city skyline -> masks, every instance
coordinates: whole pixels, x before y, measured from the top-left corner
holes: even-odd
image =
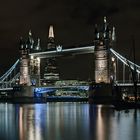
[[[0,65],[2,68],[0,72],[1,74],[10,67],[12,62],[14,63],[19,57],[19,53],[18,49],[19,45],[19,40],[20,36],[26,37],[28,35],[28,31],[31,29],[34,37],[37,38],[39,37],[41,40],[41,45],[45,48],[46,45],[47,47],[48,28],[51,23],[54,27],[56,44],[59,44],[64,46],[75,46],[85,44],[92,43],[94,39],[94,24],[101,24],[104,16],[107,16],[107,20],[111,25],[116,27],[117,40],[117,44],[116,49],[121,53],[126,53],[128,56],[130,52],[132,44],[131,36],[133,35],[135,39],[136,49],[139,50],[139,33],[140,29],[139,24],[140,22],[138,18],[139,10],[139,2],[135,1],[124,1],[120,3],[118,0],[115,4],[112,0],[103,2],[97,1],[96,2],[88,1],[90,2],[82,1],[77,2],[73,1],[69,2],[61,1],[61,3],[52,1],[44,2],[46,1],[24,1],[22,4],[15,0],[15,1],[7,3],[3,2],[0,15],[1,19],[0,27],[0,31],[1,41],[0,39],[1,46]],[[84,74],[87,78],[90,73],[92,74],[92,67],[89,68],[87,63],[93,63],[88,61],[93,57],[88,55],[81,57],[77,55],[78,59],[71,59],[66,58],[68,63],[64,62],[65,60],[60,61],[63,65],[61,69],[65,70],[65,74],[70,73],[74,75],[80,74],[76,77],[82,76]],[[139,64],[140,59],[137,50],[136,53],[136,62]],[[6,12],[7,7],[11,12]],[[68,70],[72,67],[76,68],[74,69]],[[82,60],[82,62],[77,60]]]

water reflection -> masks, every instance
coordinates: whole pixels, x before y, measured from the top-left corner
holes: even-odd
[[[3,140],[13,140],[18,138],[18,134],[16,133],[18,129],[18,126],[16,125],[17,123],[16,115],[15,114],[15,109],[17,109],[12,106],[14,105],[4,104],[0,104],[0,139]]]
[[[92,139],[101,140],[114,140],[123,139],[132,140],[130,139],[137,140],[140,136],[139,132],[140,126],[140,111],[131,110],[127,112],[123,111],[118,112],[113,110],[111,106],[95,105],[91,105],[84,103],[48,103],[46,104],[30,104],[26,105],[0,104],[0,139],[5,140],[47,140],[78,140],[76,139],[85,140],[94,140]]]
[[[112,108],[111,110],[111,106],[106,106],[100,105],[96,106],[94,105],[90,105],[89,110],[90,116],[89,114],[90,119],[89,117],[90,130],[89,128],[90,132],[90,139],[106,140],[107,140],[111,139],[112,140],[110,137],[110,127],[112,123],[111,118],[111,116],[114,112]]]

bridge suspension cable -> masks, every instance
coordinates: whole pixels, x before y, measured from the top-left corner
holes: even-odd
[[[1,82],[5,80],[12,72],[16,67],[19,62],[19,58],[12,66],[12,67],[1,76],[0,79]]]
[[[123,63],[127,66],[131,68],[133,71],[136,67],[136,72],[139,73],[140,73],[140,66],[127,59],[121,55],[111,48],[110,51]]]

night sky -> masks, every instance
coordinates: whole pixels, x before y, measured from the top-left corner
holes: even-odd
[[[59,0],[61,1],[53,0],[14,0],[10,1],[6,0],[1,2],[0,7],[0,75],[7,69],[18,59],[19,55],[18,49],[19,45],[19,38],[22,36],[26,38],[30,29],[32,30],[32,33],[35,40],[39,37],[41,40],[41,47],[44,48],[47,46],[47,42],[48,30],[49,25],[53,25],[54,27],[56,44],[60,44],[64,46],[74,46],[88,44],[93,42],[94,38],[94,25],[103,23],[103,17],[107,15],[107,19],[111,26],[116,26],[117,42],[116,50],[125,56],[131,57],[129,56],[132,46],[132,35],[135,39],[136,55],[136,60],[137,64],[140,64],[140,57],[139,53],[140,47],[140,1],[136,0],[116,0],[118,1],[110,0],[73,0],[69,1]],[[85,55],[83,56],[71,57],[60,59],[57,64],[61,64],[60,73],[63,78],[72,79],[76,78],[80,78],[87,79],[93,76],[93,72],[92,55]]]

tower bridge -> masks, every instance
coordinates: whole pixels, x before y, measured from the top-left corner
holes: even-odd
[[[49,31],[48,42],[46,50],[44,51],[41,50],[40,39],[38,38],[36,45],[30,30],[28,37],[26,41],[21,38],[20,41],[19,52],[20,50],[20,57],[15,63],[9,70],[5,72],[5,74],[0,77],[0,88],[4,90],[10,90],[15,86],[19,85],[25,87],[33,87],[31,86],[39,87],[41,86],[40,66],[42,59],[45,59],[46,64],[45,65],[45,71],[43,79],[46,81],[46,85],[54,85],[54,83],[60,79],[58,68],[56,61],[57,57],[68,56],[68,55],[89,54],[89,53],[93,54],[93,59],[90,61],[93,61],[95,71],[93,71],[95,84],[99,84],[102,83],[110,85],[117,86],[125,87],[127,86],[132,87],[134,81],[136,85],[139,86],[138,81],[139,83],[140,66],[129,60],[114,50],[114,46],[116,46],[116,40],[115,27],[111,27],[107,21],[105,16],[102,27],[100,28],[95,24],[95,37],[92,45],[80,47],[63,48],[63,46],[55,44],[55,40],[54,35],[53,26],[50,26]],[[122,83],[119,83],[119,72],[118,65],[122,65],[123,70],[122,71],[121,79]],[[128,82],[125,81],[130,81]]]

